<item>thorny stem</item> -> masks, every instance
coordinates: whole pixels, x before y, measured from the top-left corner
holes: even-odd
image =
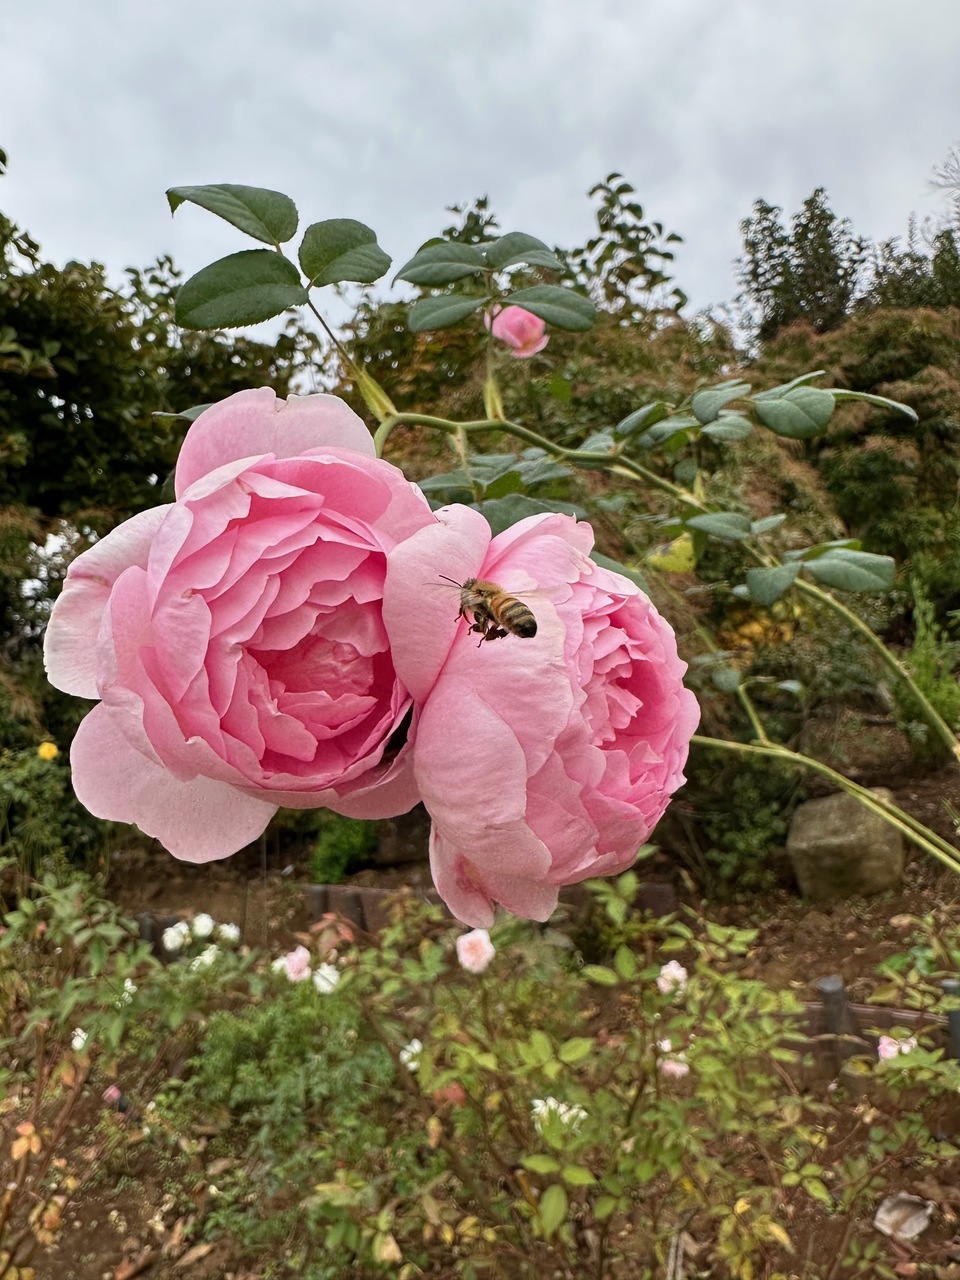
[[[839,788],[851,795],[932,856],[955,872],[960,871],[960,851],[950,844],[909,814],[834,770],[824,763],[769,742],[745,743],[694,735],[692,742],[707,748],[772,758],[792,767],[811,770],[827,778]]]

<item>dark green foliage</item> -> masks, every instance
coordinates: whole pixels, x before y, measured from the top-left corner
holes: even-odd
[[[311,881],[318,884],[338,884],[348,875],[369,865],[378,846],[378,826],[375,822],[348,818],[321,809],[318,815],[319,831],[310,862]]]
[[[739,264],[739,279],[744,289],[743,298],[752,317],[751,327],[760,342],[775,336],[783,328],[800,320],[807,322],[818,332],[824,332],[841,324],[858,296],[869,255],[869,242],[853,234],[849,220],[839,218],[828,208],[825,188],[820,187],[809,196],[787,230],[781,220],[782,210],[761,199],[755,202],[752,215],[740,224],[745,250]]]
[[[800,797],[796,778],[770,767],[768,761],[753,762],[740,758],[718,765],[717,754],[695,752],[687,771],[690,780],[685,793],[686,803],[695,807],[700,825],[696,850],[688,848],[687,857],[696,876],[711,895],[723,898],[738,898],[768,891],[777,883],[775,853],[785,842],[790,811]]]

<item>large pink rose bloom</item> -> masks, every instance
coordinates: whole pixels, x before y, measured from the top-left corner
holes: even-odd
[[[493,539],[485,519],[472,509],[454,506],[438,512],[439,522],[413,535],[389,563],[383,614],[392,633],[396,671],[421,705],[414,765],[421,796],[433,819],[431,858],[436,887],[458,919],[476,927],[489,928],[498,902],[517,915],[545,921],[556,907],[559,886],[627,869],[682,782],[689,741],[700,718],[696,699],[681,683],[686,666],[678,657],[674,633],[644,594],[626,578],[597,566],[588,556],[594,540],[590,527],[560,513],[529,517]],[[494,581],[529,605],[537,620],[537,636],[481,642],[456,615],[456,593],[439,582],[440,573],[462,582],[470,577]]]
[[[74,787],[81,802],[98,817],[134,823],[182,859],[204,861],[227,856],[259,836],[278,807],[328,807],[354,816],[381,817],[405,812],[418,800],[408,733],[399,732],[411,711],[412,697],[395,672],[382,615],[382,591],[390,557],[405,538],[436,523],[424,498],[395,467],[376,458],[368,429],[345,403],[326,394],[280,401],[269,388],[241,392],[205,411],[189,429],[176,469],[174,503],[144,512],[121,525],[73,562],[47,628],[45,662],[51,683],[70,694],[102,700],[82,722],[71,751]]]

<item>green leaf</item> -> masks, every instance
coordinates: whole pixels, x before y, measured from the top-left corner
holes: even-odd
[[[743,440],[753,433],[753,424],[746,418],[739,414],[731,413],[721,415],[717,420],[703,427],[702,434],[706,435],[713,439],[729,442],[735,442]]]
[[[544,1237],[548,1239],[554,1234],[567,1218],[569,1200],[565,1189],[560,1183],[555,1183],[547,1187],[540,1199],[538,1210]]]
[[[396,277],[417,285],[432,287],[445,285],[483,270],[486,264],[483,254],[472,246],[455,243],[443,242],[422,249],[399,270]]]
[[[565,1182],[574,1187],[581,1187],[595,1185],[597,1180],[594,1174],[587,1167],[569,1164],[562,1167],[561,1175]]]
[[[421,299],[409,310],[408,327],[413,333],[437,330],[453,326],[472,314],[485,303],[486,299],[466,297],[462,295],[453,294],[439,297]]]
[[[710,675],[714,686],[721,692],[728,694],[736,693],[741,684],[741,677],[739,671],[729,666],[717,666],[711,670]]]
[[[611,1195],[608,1195],[598,1198],[594,1207],[594,1216],[599,1221],[603,1221],[610,1217],[617,1209],[620,1203],[619,1198]]]
[[[776,528],[785,521],[786,517],[782,512],[777,514],[756,520],[751,523],[751,530],[752,534],[757,535],[771,531]]]
[[[751,525],[748,517],[732,512],[716,512],[691,517],[685,521],[686,526],[705,533],[711,536],[730,541],[743,540],[751,535]]]
[[[574,1037],[562,1043],[557,1052],[558,1059],[567,1065],[572,1065],[588,1057],[593,1050],[594,1040],[588,1037]]]
[[[721,409],[729,402],[747,395],[751,389],[749,384],[738,379],[698,391],[693,396],[691,402],[691,410],[701,424],[706,425],[715,421],[718,417]]]
[[[646,449],[661,446],[682,435],[686,435],[691,429],[700,430],[700,424],[697,418],[691,414],[669,415],[648,428],[642,437],[640,442]]]
[[[768,568],[757,568],[747,569],[746,582],[752,601],[761,606],[768,607],[775,603],[791,586],[799,573],[799,563],[790,563]]]
[[[166,428],[171,428],[179,425],[184,421],[191,423],[207,409],[211,407],[211,403],[199,405],[177,412],[168,412],[156,411],[151,413],[151,417]]]
[[[618,976],[613,970],[604,966],[594,965],[585,965],[581,971],[583,977],[587,980],[603,986],[615,986],[619,984]]]
[[[591,553],[591,558],[597,565],[620,575],[626,578],[646,593],[647,589],[647,583],[643,576],[636,570],[599,552],[594,549]]]
[[[345,282],[372,283],[385,274],[392,260],[377,244],[376,233],[364,224],[352,219],[329,219],[311,225],[306,229],[299,250],[300,265],[311,286],[320,286]]]
[[[546,1063],[554,1056],[553,1045],[549,1037],[542,1030],[536,1029],[531,1034],[529,1042],[534,1061],[540,1064]]]
[[[559,513],[569,515],[579,519],[586,519],[586,513],[584,509],[573,504],[557,501],[538,499],[519,493],[496,499],[488,499],[478,503],[472,504],[487,520],[495,534],[503,531],[530,515],[549,513]]]
[[[506,234],[496,241],[483,246],[483,255],[488,265],[498,270],[520,263],[560,272],[564,271],[564,265],[543,241],[524,233],[515,232]]]
[[[288,308],[304,304],[309,300],[295,265],[271,250],[247,250],[223,258],[206,267],[185,282],[177,294],[175,315],[176,323],[184,328],[203,330],[223,329],[255,324],[280,314]]]
[[[908,405],[877,395],[864,392],[841,389],[835,389],[831,392],[836,400],[859,400],[881,407],[894,410],[904,414],[915,422],[919,421],[916,411]]]
[[[830,549],[815,559],[804,561],[804,568],[819,584],[845,591],[858,592],[876,592],[889,590],[893,586],[897,567],[892,557],[842,548]]]
[[[548,1175],[559,1172],[562,1166],[560,1161],[555,1157],[545,1154],[537,1154],[529,1156],[524,1156],[521,1160],[522,1166],[532,1172],[539,1175]]]
[[[669,415],[672,409],[664,401],[656,401],[643,406],[625,417],[615,427],[615,434],[621,436],[627,436],[646,429]]]
[[[589,330],[596,317],[596,309],[589,299],[570,289],[549,285],[538,285],[509,294],[504,298],[504,305],[519,306],[559,329],[577,332]]]
[[[833,412],[835,402],[832,392],[806,386],[798,386],[776,398],[754,397],[754,408],[761,422],[778,435],[793,439],[810,439],[822,434]]]
[[[614,967],[619,977],[625,981],[633,981],[636,977],[638,970],[637,958],[632,951],[624,945],[619,945],[614,957]]]
[[[288,196],[272,190],[233,184],[213,184],[200,186],[182,186],[169,189],[166,193],[171,213],[175,213],[182,203],[190,202],[219,216],[248,235],[267,244],[279,245],[291,239],[297,230],[298,218],[296,206]]]
[[[752,398],[754,402],[769,399],[778,399],[794,388],[805,385],[820,377],[824,376],[824,370],[820,370],[801,375],[787,383],[756,393]]]

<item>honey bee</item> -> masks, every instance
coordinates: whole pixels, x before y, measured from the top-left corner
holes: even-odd
[[[469,630],[480,635],[480,643],[506,637],[509,633],[521,638],[534,637],[537,632],[536,619],[527,605],[495,583],[478,579],[470,578],[461,584],[440,574],[460,591],[460,606],[458,617],[472,616],[472,623]]]

